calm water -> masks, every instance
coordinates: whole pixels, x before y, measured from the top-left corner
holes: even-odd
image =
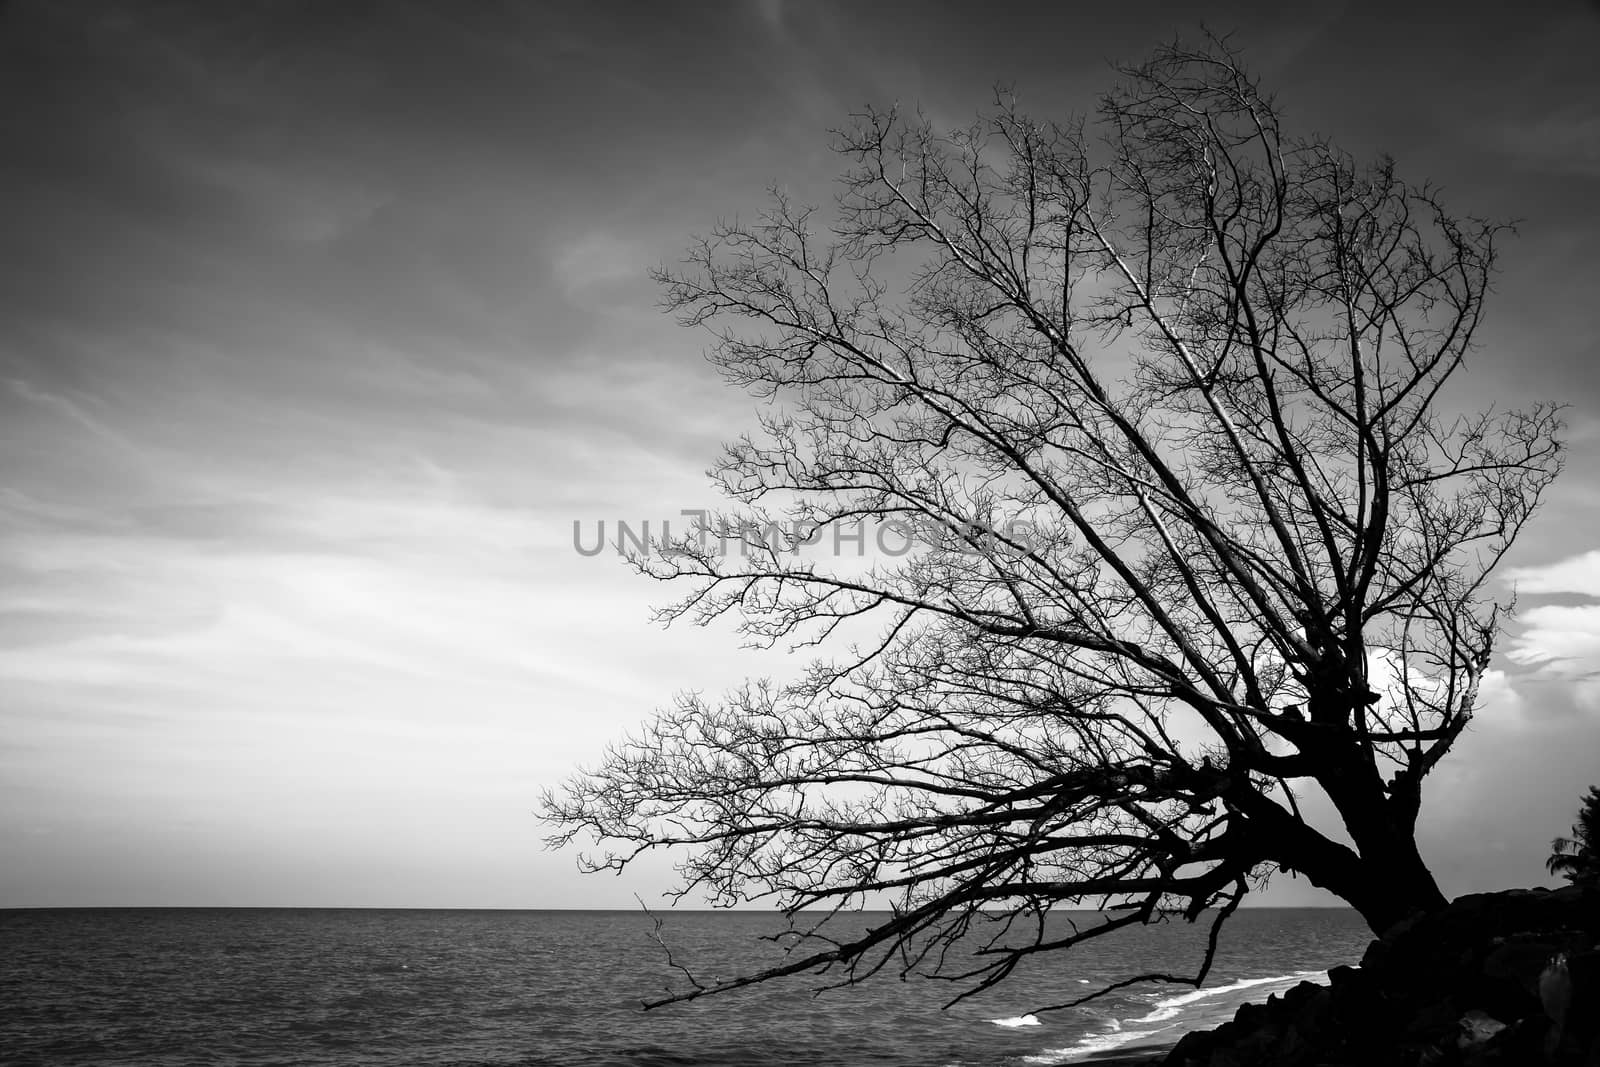
[[[946,983],[889,979],[815,997],[804,980],[642,1013],[639,1000],[658,993],[670,976],[648,918],[637,912],[118,909],[0,911],[0,1062],[7,1064],[345,1064],[578,1067],[947,1067],[1013,1067],[1078,1062],[1112,1049],[1169,1043],[1185,1030],[1231,1015],[1238,1003],[1287,988],[1303,977],[1358,958],[1369,937],[1353,912],[1277,909],[1241,912],[1233,922],[1205,991],[1161,986],[1114,994],[1084,1008],[1029,1017],[1031,1009],[1081,994],[1139,967],[1183,965],[1200,931],[1178,923],[1052,957],[985,996],[941,1012]],[[664,937],[700,974],[728,974],[774,959],[775,948],[758,937],[777,928],[770,915],[668,912]]]

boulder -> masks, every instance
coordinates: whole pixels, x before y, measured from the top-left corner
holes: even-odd
[[[1406,919],[1369,944],[1360,967],[1334,967],[1325,985],[1303,983],[1264,1004],[1241,1006],[1231,1021],[1211,1031],[1186,1035],[1161,1062],[1170,1067],[1299,1067],[1422,1067],[1600,1067],[1600,935],[1600,887],[1464,895],[1439,912]]]

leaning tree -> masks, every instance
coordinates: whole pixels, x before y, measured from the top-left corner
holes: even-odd
[[[675,850],[682,888],[720,904],[772,900],[792,916],[882,906],[862,933],[824,938],[766,971],[680,990],[674,1000],[794,973],[826,971],[847,983],[885,966],[943,968],[969,992],[999,982],[1027,957],[1177,914],[1212,924],[1196,973],[1141,976],[1200,983],[1222,924],[1267,871],[1290,870],[1346,900],[1375,930],[1445,903],[1414,836],[1423,781],[1469,724],[1502,612],[1485,583],[1559,469],[1558,409],[1461,413],[1445,387],[1474,346],[1503,226],[1449,214],[1431,186],[1405,180],[1389,159],[1363,166],[1325,141],[1288,137],[1273,103],[1224,46],[1161,49],[1104,98],[1094,118],[1058,125],[1031,121],[1003,96],[989,118],[950,132],[893,111],[861,115],[835,146],[850,163],[829,218],[778,193],[755,224],[722,224],[661,280],[667,305],[714,337],[709,356],[730,382],[766,400],[758,430],[728,445],[713,474],[734,504],[699,532],[635,557],[641,570],[684,589],[664,619],[733,618],[754,641],[817,647],[819,659],[793,683],[752,683],[718,701],[689,694],[543,802],[557,842],[597,840],[589,867],[618,870],[651,849]],[[921,533],[913,550],[830,556],[830,535],[868,521]],[[1093,913],[1062,925],[1043,918],[1066,907]]]

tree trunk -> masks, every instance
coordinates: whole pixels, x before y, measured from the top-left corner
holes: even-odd
[[[1377,768],[1366,754],[1352,746],[1346,757],[1317,778],[1338,810],[1359,856],[1359,898],[1348,897],[1376,934],[1411,915],[1443,908],[1448,903],[1420,854],[1415,839],[1416,805],[1390,799]]]
[[[1374,933],[1380,935],[1397,923],[1413,915],[1442,909],[1448,902],[1416,849],[1414,840],[1408,838],[1380,856],[1362,855],[1360,874],[1356,877],[1359,893],[1350,899]]]
[[[1396,923],[1418,913],[1430,912],[1444,907],[1447,901],[1410,839],[1397,840],[1381,852],[1370,848],[1358,853],[1307,827],[1299,826],[1298,840],[1280,842],[1272,851],[1272,861],[1307,878],[1314,885],[1334,893],[1360,913],[1373,933],[1381,935]]]
[[[1418,851],[1415,836],[1415,821],[1420,802],[1419,783],[1400,775],[1386,787],[1371,750],[1350,727],[1350,710],[1368,702],[1364,682],[1352,697],[1352,686],[1341,675],[1336,683],[1312,694],[1308,702],[1312,724],[1299,741],[1309,772],[1338,812],[1355,849],[1337,844],[1296,819],[1284,818],[1303,833],[1289,833],[1292,853],[1299,853],[1286,864],[1342,897],[1358,910],[1374,932],[1380,935],[1396,923],[1415,914],[1440,909],[1448,903]]]
[[[1342,898],[1360,913],[1376,935],[1411,915],[1440,909],[1448,903],[1418,851],[1410,819],[1402,812],[1390,810],[1380,792],[1335,788],[1327,789],[1341,814],[1356,848],[1334,841],[1265,797],[1230,794],[1245,812],[1259,854]]]

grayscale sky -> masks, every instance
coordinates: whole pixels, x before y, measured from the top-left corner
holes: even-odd
[[[1006,82],[1041,116],[1083,110],[1112,79],[1107,66],[1195,28],[1193,4],[623,3],[13,3],[0,8],[0,722],[0,906],[115,904],[627,907],[665,887],[661,867],[628,878],[580,879],[569,855],[542,852],[535,797],[680,688],[718,689],[774,666],[718,630],[659,631],[645,616],[663,592],[609,557],[574,552],[572,523],[659,520],[712,502],[703,474],[722,438],[750,422],[754,402],[723,387],[699,355],[703,342],[659,313],[646,269],[677,257],[693,231],[761,205],[767,183],[824,202],[837,167],[825,134],[865,102],[919,104],[935,119],[966,122]],[[1479,352],[1452,401],[1506,406],[1552,397],[1569,403],[1570,468],[1510,562],[1522,595],[1474,726],[1428,789],[1423,848],[1449,893],[1542,883],[1545,849],[1600,771],[1600,285],[1600,8],[1555,0],[1512,5],[1207,5],[1277,94],[1293,131],[1326,133],[1359,156],[1393,153],[1408,176],[1434,178],[1458,212],[1520,218]],[[1279,878],[1266,902],[1320,901],[1304,884]]]

